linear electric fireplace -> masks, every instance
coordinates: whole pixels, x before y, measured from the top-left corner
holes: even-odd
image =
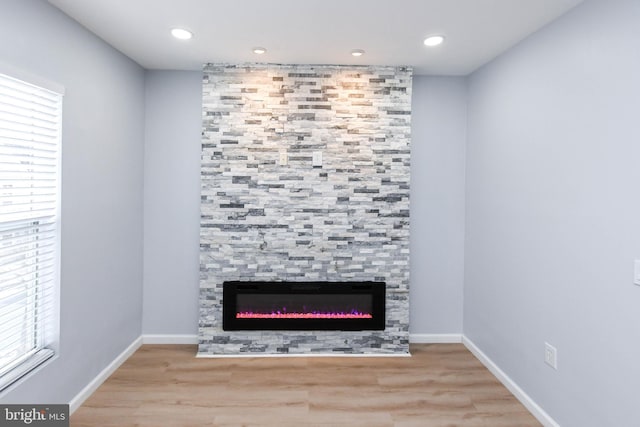
[[[223,283],[223,327],[225,331],[236,330],[385,330],[385,282],[274,282],[252,281],[228,281]]]

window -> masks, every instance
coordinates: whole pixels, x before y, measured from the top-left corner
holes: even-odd
[[[62,93],[33,85],[0,73],[0,390],[4,389],[53,355],[58,333],[58,293],[59,237],[58,233],[59,215],[59,165]]]

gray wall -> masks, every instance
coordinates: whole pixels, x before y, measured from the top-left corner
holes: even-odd
[[[411,204],[411,227],[410,231],[411,251],[410,332],[416,334],[436,334],[449,333],[460,334],[462,329],[462,305],[464,250],[466,109],[466,79],[459,77],[436,77],[414,76],[412,121]]]
[[[67,403],[119,354],[140,335],[142,295],[142,191],[144,76],[142,69],[44,1],[34,0],[2,0],[0,19],[0,58],[9,64],[63,85],[66,89],[63,107],[61,265],[61,345],[59,357],[13,390],[0,396],[2,403],[16,402]]]
[[[144,277],[143,334],[179,334],[196,335],[198,322],[200,190],[200,166],[202,111],[202,73],[183,71],[146,71],[146,88],[144,182]]]
[[[198,303],[199,184],[202,73],[182,71],[148,71],[146,75],[145,202],[145,242],[144,315],[143,330],[145,334],[179,334],[196,336],[198,330],[197,313],[193,309]],[[462,329],[462,284],[464,208],[465,79],[415,76],[413,86],[411,224],[411,289],[410,332],[414,334],[441,333],[460,333]],[[178,252],[174,245],[178,241],[184,249]]]
[[[467,202],[464,305],[464,333],[563,426],[633,426],[640,420],[637,392],[640,381],[640,287],[632,284],[633,260],[640,258],[640,129],[637,122],[640,109],[640,3],[636,0],[587,1],[470,77],[468,113]],[[543,364],[543,347],[545,340],[558,348],[558,371]]]

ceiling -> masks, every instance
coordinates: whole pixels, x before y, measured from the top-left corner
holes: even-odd
[[[224,62],[231,63],[254,62],[321,64],[411,65],[416,74],[443,75],[467,75],[582,1],[574,0],[296,0],[47,0],[146,69],[200,70],[204,62]],[[194,32],[194,38],[185,42],[175,39],[169,34],[172,27],[184,27]],[[447,36],[444,45],[428,49],[422,43],[425,37],[433,33]],[[363,49],[367,53],[358,59],[349,55],[352,49]],[[251,51],[256,45],[266,48],[268,53],[258,56]]]

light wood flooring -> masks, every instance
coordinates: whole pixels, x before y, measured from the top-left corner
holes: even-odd
[[[71,427],[116,426],[162,427],[215,426],[381,426],[483,426],[487,427],[540,426],[538,422],[494,376],[461,344],[423,344],[411,346],[412,357],[310,357],[195,359],[196,347],[186,345],[144,345],[113,374],[71,417]]]

